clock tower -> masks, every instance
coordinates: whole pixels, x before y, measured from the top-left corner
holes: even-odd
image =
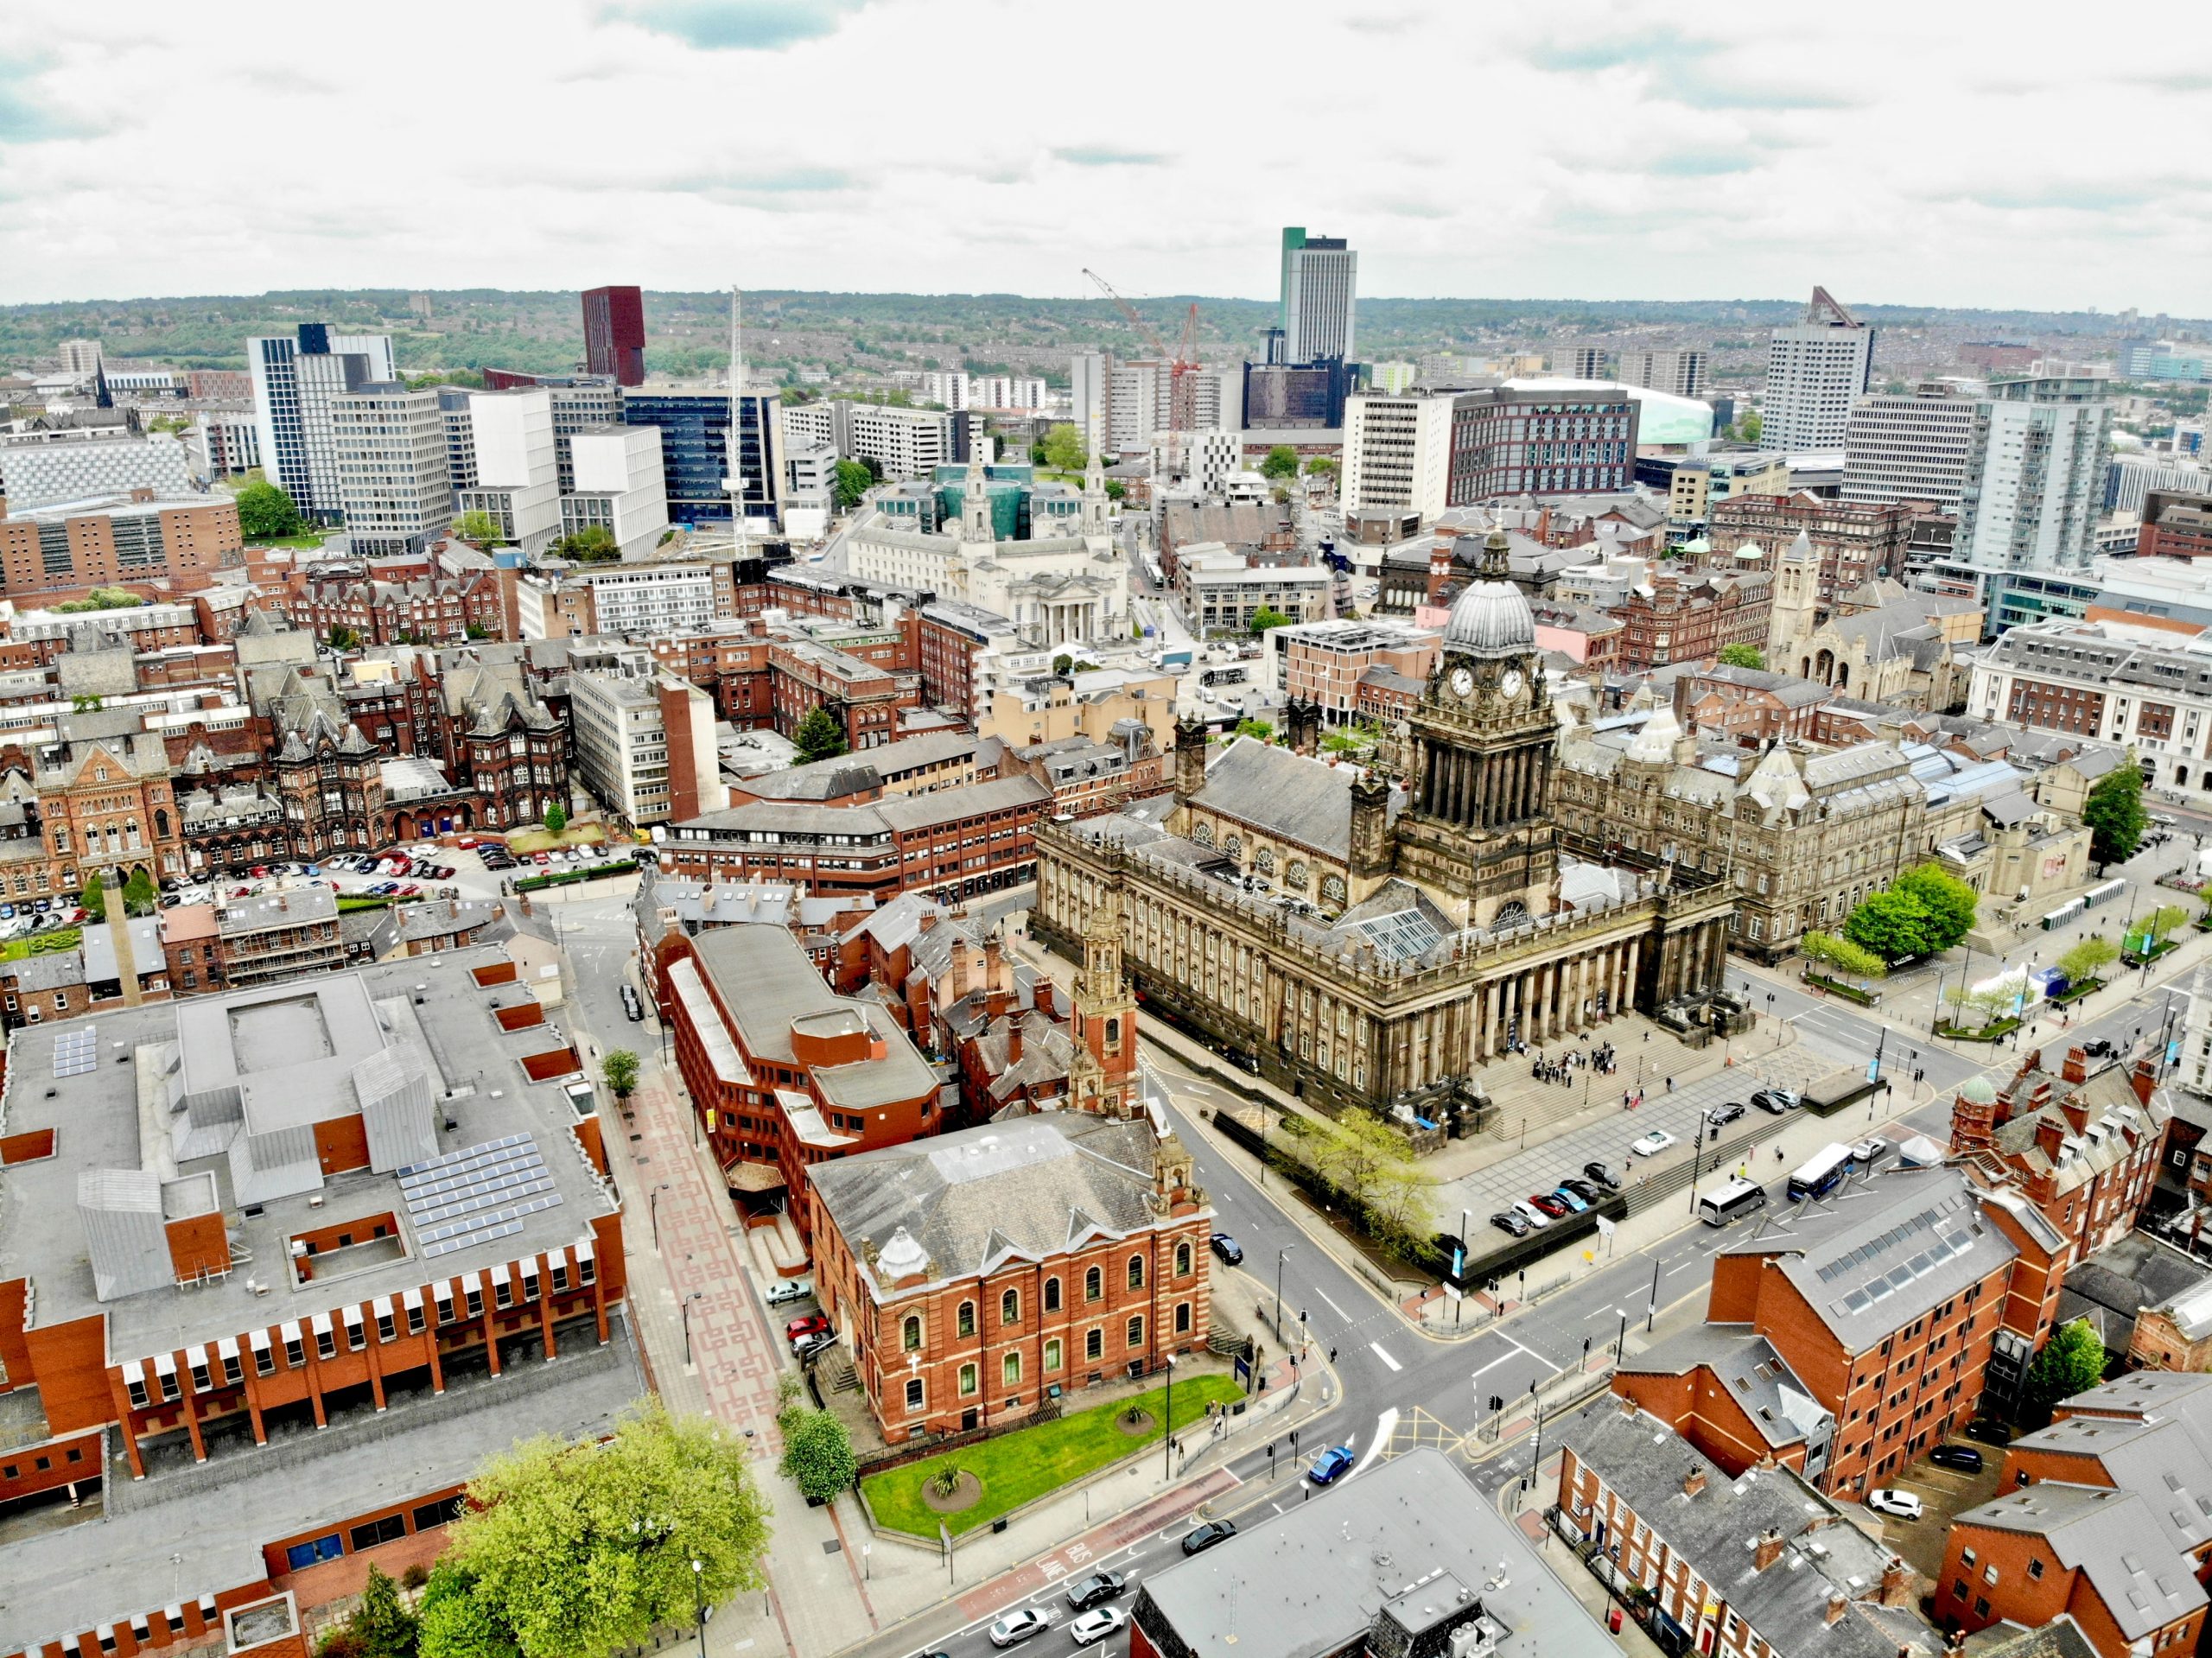
[[[1502,529],[1493,529],[1485,541],[1478,574],[1453,602],[1437,663],[1410,722],[1413,802],[1395,823],[1398,873],[1458,900],[1465,924],[1480,928],[1509,927],[1551,912],[1556,869],[1555,834],[1548,804],[1556,731],[1554,715],[1541,681],[1533,614],[1523,592],[1509,579],[1507,540]]]

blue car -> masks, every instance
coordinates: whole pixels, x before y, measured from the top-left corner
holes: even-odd
[[[1553,1191],[1550,1195],[1567,1206],[1571,1211],[1578,1213],[1586,1211],[1590,1204],[1567,1187],[1562,1185]]]
[[[1328,1486],[1350,1471],[1356,1462],[1353,1452],[1349,1445],[1340,1445],[1328,1449],[1319,1455],[1309,1471],[1308,1478],[1316,1486]]]

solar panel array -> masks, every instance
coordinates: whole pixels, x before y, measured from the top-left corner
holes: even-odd
[[[1947,1236],[1938,1236],[1927,1248],[1846,1296],[1835,1307],[1846,1313],[1865,1312],[1879,1301],[1931,1272],[1938,1266],[1973,1248],[1973,1236],[1967,1229],[1961,1228]]]
[[[563,1199],[531,1135],[519,1133],[404,1167],[397,1172],[404,1200],[423,1255],[439,1255],[521,1231],[524,1217],[559,1204]]]
[[[54,1075],[58,1078],[89,1073],[97,1069],[98,1060],[95,1031],[87,1029],[57,1034],[54,1039]]]

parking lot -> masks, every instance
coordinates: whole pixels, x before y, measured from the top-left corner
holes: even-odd
[[[1951,1517],[1990,1499],[1996,1492],[2005,1453],[2001,1448],[1955,1436],[1945,1443],[1968,1447],[1980,1453],[1985,1465],[1978,1474],[1936,1466],[1923,1458],[1894,1477],[1889,1487],[1920,1497],[1924,1509],[1916,1521],[1886,1514],[1873,1514],[1882,1523],[1884,1539],[1917,1572],[1934,1582],[1941,1571]]]
[[[443,896],[495,897],[515,878],[626,860],[629,848],[579,848],[534,854],[511,855],[502,844],[487,840],[478,848],[454,848],[433,842],[371,854],[333,854],[315,862],[275,861],[239,872],[208,875],[168,886],[161,899],[163,908],[181,903],[219,902],[307,886],[324,886],[343,893],[416,898]]]

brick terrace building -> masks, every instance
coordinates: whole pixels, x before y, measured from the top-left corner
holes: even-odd
[[[1651,1632],[1663,1650],[1720,1655],[1722,1658],[1894,1658],[1943,1653],[1946,1640],[1916,1611],[1922,1581],[1900,1558],[1850,1521],[1845,1512],[1786,1467],[1763,1467],[1737,1478],[1662,1421],[1620,1399],[1600,1398],[1546,1429],[1563,1446],[1556,1500],[1560,1530],[1580,1539],[1592,1571],[1625,1597],[1642,1590],[1652,1598]]]
[[[823,1160],[905,1142],[942,1128],[941,1080],[880,1003],[837,995],[784,926],[744,925],[664,937],[653,949],[656,1001],[672,1028],[676,1058],[689,1095],[734,1192],[793,1194],[793,1218],[804,1229],[811,1218],[803,1198],[807,1168]]]
[[[1738,1471],[1757,1460],[1749,1451],[1777,1432],[1803,1447],[1792,1460],[1821,1490],[1842,1495],[1878,1484],[1974,1414],[1989,1390],[1996,1413],[2006,1413],[2054,1312],[2067,1254],[2061,1236],[2020,1197],[1977,1189],[1961,1170],[1945,1167],[1848,1178],[1833,1196],[1770,1213],[1716,1255],[1705,1325],[1659,1344],[1618,1369],[1614,1389],[1668,1423],[1717,1462]],[[1765,1423],[1732,1399],[1766,1357],[1745,1345],[1751,1337],[1761,1340],[1815,1411]]]
[[[1924,509],[1908,505],[1850,503],[1800,493],[1792,495],[1741,495],[1713,505],[1707,534],[1714,560],[1733,565],[1732,555],[1747,543],[1758,543],[1773,561],[1803,532],[1819,557],[1818,605],[1824,618],[1838,596],[1873,578],[1901,576],[1914,524]]]
[[[396,582],[368,580],[356,572],[315,570],[293,578],[283,607],[293,623],[326,638],[340,629],[365,645],[457,642],[467,638],[504,638],[507,632],[503,597],[496,574],[486,570],[459,576]]]
[[[1165,758],[1154,745],[1149,729],[1137,721],[1128,721],[1116,729],[1117,740],[1100,744],[1073,737],[1021,748],[1012,758],[1024,773],[1052,791],[1052,815],[1082,817],[1116,810],[1129,800],[1158,792],[1166,786]]]
[[[901,892],[924,889],[950,899],[1022,884],[1034,873],[1034,829],[1051,806],[1052,791],[1027,775],[935,793],[887,798],[863,807],[758,801],[673,824],[659,852],[663,869],[696,880],[740,883],[787,882],[810,894],[867,894],[883,903]]]
[[[888,1439],[1002,1424],[1036,1409],[1053,1387],[1067,1393],[1113,1378],[1151,1375],[1170,1355],[1203,1349],[1211,1326],[1208,1239],[1213,1213],[1193,1180],[1189,1156],[1175,1136],[1159,1137],[1149,1123],[1057,1113],[984,1126],[816,1166],[808,1171],[817,1291]]]
[[[580,1068],[506,957],[489,951],[103,1015],[14,1034],[4,1158],[10,1197],[0,1217],[0,1400],[10,1427],[0,1463],[0,1500],[11,1503],[128,1478],[96,1517],[0,1542],[0,1648],[59,1658],[125,1658],[144,1648],[197,1644],[234,1604],[293,1589],[311,1601],[306,1568],[442,1526],[483,1452],[538,1425],[566,1432],[581,1425],[571,1383],[586,1379],[589,1420],[620,1408],[600,1385],[613,1365],[621,1398],[639,1385],[619,1318],[624,1292],[621,1229],[596,1116],[581,1117],[552,1083]],[[455,1432],[485,1381],[512,1371],[495,1429]],[[152,1141],[142,1139],[141,1084],[163,1099]],[[445,1057],[466,1055],[470,1074],[448,1073]]]
[[[1413,628],[1402,624],[1338,619],[1271,629],[1264,637],[1263,648],[1272,655],[1274,686],[1294,698],[1302,697],[1319,705],[1323,720],[1332,727],[1347,722],[1358,712],[1360,679],[1370,668],[1382,668],[1415,682],[1425,681],[1435,663],[1441,634],[1437,630]]]

